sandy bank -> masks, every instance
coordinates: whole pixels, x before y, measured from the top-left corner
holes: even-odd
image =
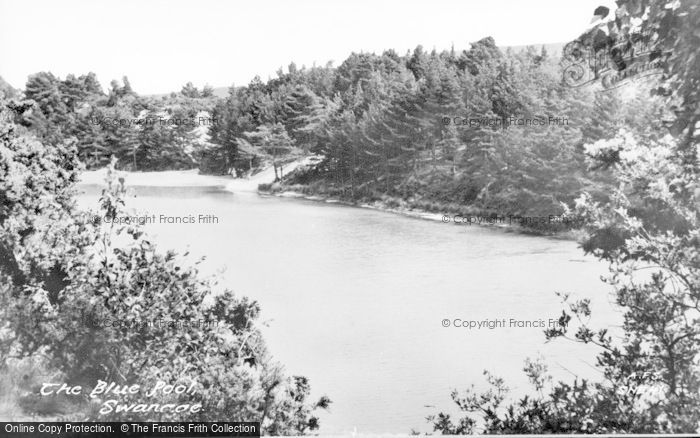
[[[232,177],[207,175],[201,175],[198,170],[175,171],[133,172],[117,172],[118,176],[124,176],[127,186],[181,187],[222,186],[232,181]],[[93,184],[98,185],[104,185],[107,173],[107,168],[97,170],[85,171],[80,176],[80,184],[89,185]]]
[[[231,192],[257,192],[259,184],[272,184],[276,178],[274,168],[269,167],[252,176],[245,178],[234,178],[230,176],[204,175],[197,170],[134,172],[119,171],[118,175],[124,177],[128,186],[173,187],[187,187],[220,186]],[[80,184],[87,185],[104,185],[107,173],[107,168],[85,171],[80,176]],[[283,166],[285,175],[302,165],[308,165],[318,158],[312,157],[306,157]]]

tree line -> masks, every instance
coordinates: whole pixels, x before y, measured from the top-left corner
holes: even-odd
[[[199,169],[206,173],[239,175],[272,164],[279,180],[284,179],[283,164],[311,153],[321,158],[318,165],[283,180],[304,190],[354,200],[388,199],[415,207],[441,211],[469,206],[483,214],[544,216],[562,214],[561,202],[570,203],[583,188],[605,195],[606,177],[587,173],[583,145],[598,140],[608,131],[627,124],[636,128],[656,109],[645,98],[623,104],[615,92],[600,93],[570,88],[563,83],[557,57],[531,47],[519,52],[499,50],[492,38],[484,38],[467,50],[425,51],[421,46],[402,56],[390,50],[381,54],[353,53],[337,68],[330,65],[300,69],[293,63],[265,83],[257,77],[246,86],[230,88],[227,98],[216,98],[210,86],[200,91],[189,82],[180,92],[158,98],[137,95],[127,79],[113,81],[105,94],[93,73],[61,79],[43,71],[30,77],[25,87],[18,121],[47,142],[74,141],[80,158],[88,168],[103,167],[115,156],[118,168],[132,170]],[[195,120],[204,113],[213,122],[198,131],[190,125],[154,123],[117,123],[113,121],[176,119]],[[547,124],[503,125],[517,120],[541,120]]]
[[[103,167],[115,156],[118,168],[132,170],[199,169],[205,173],[242,175],[272,164],[277,179],[300,190],[357,201],[385,201],[401,205],[444,212],[534,216],[559,215],[584,189],[603,199],[609,190],[609,175],[588,173],[583,145],[601,139],[612,130],[625,126],[638,131],[658,112],[658,105],[643,96],[623,99],[615,91],[597,92],[565,86],[558,57],[533,47],[517,52],[499,49],[491,37],[473,43],[469,50],[426,51],[420,46],[403,56],[390,49],[381,54],[353,53],[336,68],[331,65],[299,68],[293,63],[265,83],[257,77],[246,86],[232,86],[226,98],[216,98],[208,85],[201,91],[188,82],[180,92],[160,97],[138,96],[125,76],[121,84],[114,80],[105,94],[93,73],[60,79],[45,71],[29,77],[23,95],[25,103],[18,120],[47,142],[73,141],[81,159],[89,168]],[[285,179],[284,165],[294,159],[312,154],[321,158],[318,164]],[[113,120],[195,120],[203,114],[213,122],[197,130],[192,125],[153,123],[114,123]]]
[[[583,147],[624,126],[635,131],[645,126],[659,110],[659,103],[644,95],[622,98],[619,93],[570,88],[564,83],[558,57],[533,47],[517,52],[499,49],[491,37],[472,43],[470,50],[425,51],[421,46],[402,56],[389,49],[380,55],[355,52],[336,68],[330,66],[299,69],[293,64],[265,84],[257,78],[246,87],[232,88],[228,97],[216,103],[212,114],[221,122],[211,129],[216,164],[245,171],[250,165],[248,157],[271,161],[276,167],[297,157],[312,154],[321,157],[320,163],[281,180],[283,184],[308,193],[328,195],[355,201],[383,201],[430,210],[502,215],[546,216],[562,214],[563,204],[570,204],[584,189],[603,200],[609,191],[610,175],[603,171],[594,174],[588,171]]]

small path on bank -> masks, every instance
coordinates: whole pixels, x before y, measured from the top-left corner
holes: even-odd
[[[271,166],[264,170],[247,178],[239,178],[229,179],[226,189],[227,191],[236,192],[257,192],[259,184],[270,184],[275,182],[275,168]],[[283,166],[284,175],[287,175],[296,169],[301,166],[308,166],[318,161],[319,158],[314,156],[309,156],[294,161]]]

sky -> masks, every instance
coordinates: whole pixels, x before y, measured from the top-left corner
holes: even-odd
[[[614,10],[613,0],[324,0],[263,0],[245,1],[223,0],[11,0],[0,0],[0,75],[14,87],[22,89],[29,74],[47,70],[62,78],[71,73],[78,75],[94,71],[105,88],[112,80],[127,75],[133,89],[143,95],[178,91],[189,80],[199,87],[207,84],[217,87],[247,84],[256,74],[265,80],[293,61],[299,66],[325,65],[330,60],[337,66],[352,52],[381,52],[391,48],[402,54],[420,44],[427,49],[469,49],[469,43],[491,35],[499,46],[568,42],[588,27],[596,7],[603,4]]]

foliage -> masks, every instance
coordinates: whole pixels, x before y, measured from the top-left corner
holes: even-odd
[[[563,86],[555,58],[533,48],[519,53],[501,52],[490,37],[472,44],[472,48],[457,55],[454,51],[426,52],[421,46],[403,57],[390,50],[380,55],[363,53],[350,55],[338,68],[298,68],[294,65],[265,84],[257,78],[246,87],[232,87],[228,98],[217,103],[214,114],[221,123],[211,129],[213,148],[207,151],[208,162],[219,163],[221,172],[250,170],[250,157],[269,161],[272,149],[279,153],[272,161],[290,160],[302,152],[321,155],[323,161],[305,174],[297,172],[282,183],[319,187],[353,201],[369,200],[377,192],[405,203],[431,202],[468,205],[488,214],[555,215],[562,213],[561,201],[570,204],[583,189],[594,189],[604,194],[607,181],[588,177],[582,143],[596,133],[587,131],[582,114],[597,118],[595,94]],[[269,130],[284,131],[296,148],[274,146]],[[607,99],[620,107],[618,96],[613,94]],[[518,120],[527,120],[528,126],[518,125]]]
[[[131,87],[128,78],[124,77],[121,84],[117,81],[112,81],[106,95],[93,72],[79,77],[69,74],[63,81],[50,73],[42,72],[31,76],[26,85],[22,102],[18,103],[27,107],[17,122],[30,128],[42,141],[54,144],[70,141],[77,146],[80,159],[89,168],[106,166],[112,157],[117,157],[117,167],[133,170],[189,169],[197,166],[200,145],[196,128],[205,123],[213,106],[213,93],[211,87],[206,87],[201,93],[189,83],[180,96],[157,98],[139,96]]]
[[[114,413],[98,416],[95,405],[77,407],[91,420],[174,420],[219,421],[233,418],[243,421],[261,421],[265,429],[280,434],[299,434],[319,427],[314,411],[328,408],[328,398],[310,404],[308,380],[300,377],[286,377],[267,351],[258,327],[259,304],[216,287],[214,281],[201,278],[196,266],[185,265],[175,252],[160,252],[137,224],[117,225],[115,219],[128,215],[124,207],[126,191],[123,178],[116,178],[113,161],[98,211],[87,214],[77,211],[73,202],[73,185],[81,168],[74,145],[42,143],[13,123],[0,122],[0,309],[0,358],[4,369],[17,360],[40,360],[43,367],[61,375],[66,383],[92,388],[99,380],[151,388],[158,382],[194,384],[195,394],[164,396],[158,403],[202,403],[200,413]],[[35,395],[20,401],[28,410],[41,405],[41,415],[53,414]],[[120,403],[137,402],[137,396],[124,396]]]
[[[562,382],[547,385],[548,392],[535,397],[525,397],[516,403],[504,404],[506,388],[501,380],[491,380],[492,389],[480,395],[471,390],[464,398],[455,393],[453,399],[465,416],[455,424],[448,414],[440,414],[429,418],[435,430],[444,433],[472,433],[480,426],[485,433],[697,433],[700,422],[700,210],[700,189],[698,143],[694,130],[698,120],[697,84],[700,77],[696,56],[699,38],[695,30],[700,23],[700,5],[692,1],[658,2],[619,0],[614,20],[605,25],[613,36],[629,36],[635,20],[657,54],[665,59],[665,72],[652,93],[666,97],[666,111],[655,119],[667,121],[669,135],[660,134],[660,122],[644,127],[632,116],[629,121],[632,131],[603,124],[602,129],[590,130],[584,135],[593,142],[585,147],[590,167],[608,172],[618,186],[603,202],[586,193],[579,197],[567,214],[582,219],[587,233],[582,245],[584,250],[609,263],[610,274],[604,279],[614,291],[614,300],[623,316],[622,330],[590,327],[588,321],[592,311],[588,300],[564,300],[570,304],[560,318],[561,328],[546,331],[548,340],[561,337],[598,346],[597,365],[603,376],[601,381],[576,380],[572,385]],[[527,371],[537,389],[541,390],[546,369],[529,367]]]

